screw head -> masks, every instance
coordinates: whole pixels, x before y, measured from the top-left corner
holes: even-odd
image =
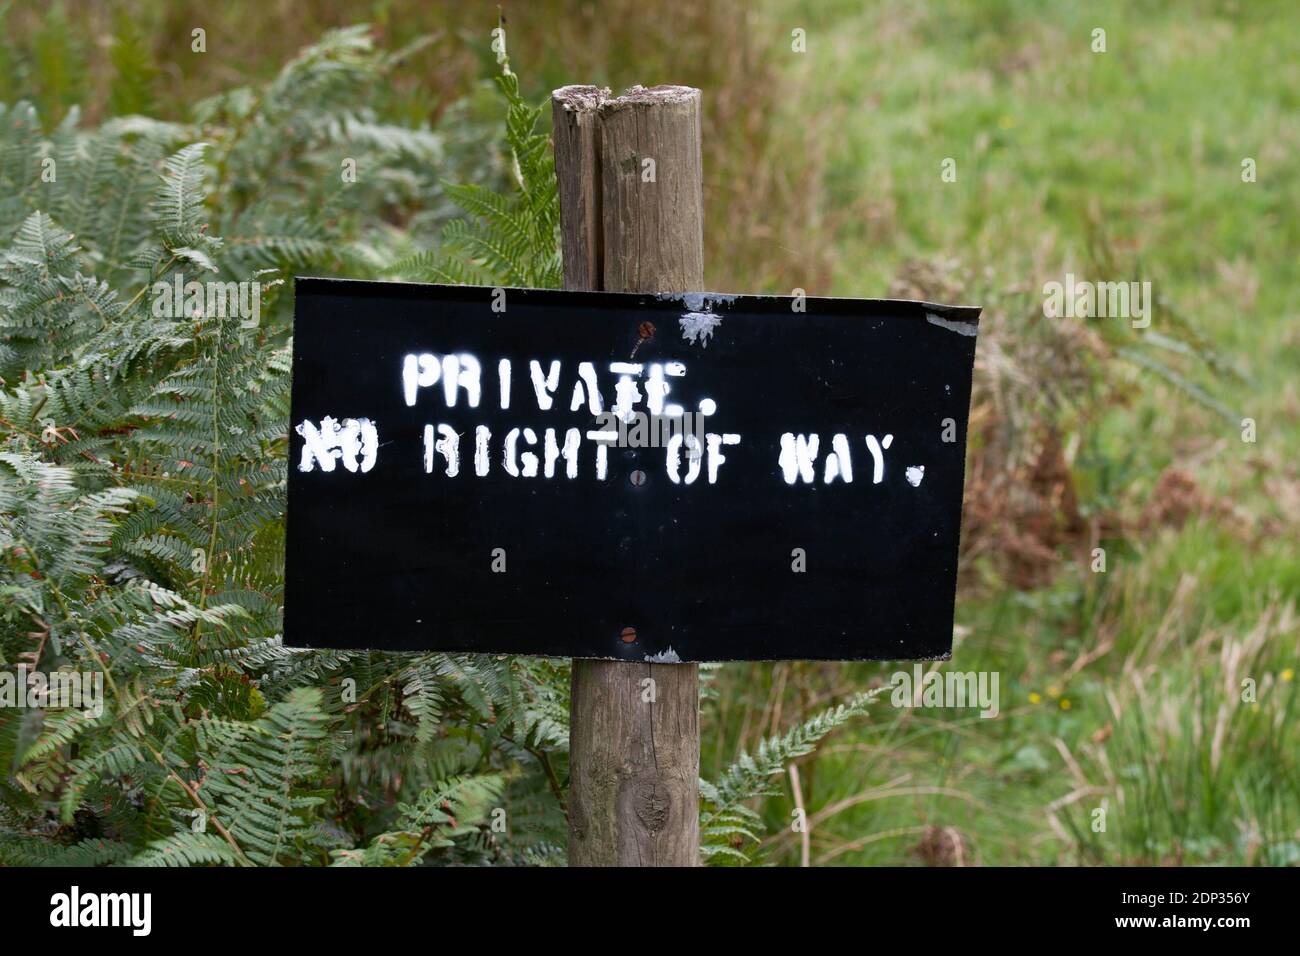
[[[622,629],[620,637],[623,643],[628,644],[635,643],[637,639],[637,633],[634,627],[629,626]]]

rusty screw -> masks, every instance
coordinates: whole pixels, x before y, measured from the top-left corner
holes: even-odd
[[[634,627],[629,626],[622,629],[620,636],[623,643],[628,644],[636,643],[637,637],[637,633]]]

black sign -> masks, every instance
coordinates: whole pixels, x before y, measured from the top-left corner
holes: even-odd
[[[968,413],[978,310],[908,301],[565,292],[308,279],[296,280],[285,623],[287,644],[312,647],[466,651],[665,661],[752,659],[933,659],[950,654]]]

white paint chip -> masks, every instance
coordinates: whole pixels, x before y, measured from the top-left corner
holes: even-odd
[[[685,293],[655,293],[655,299],[682,302],[690,311],[700,311],[711,308],[716,305],[729,305],[739,297],[734,294],[708,293],[702,292],[687,292]]]
[[[955,321],[946,319],[932,313],[926,312],[926,318],[929,323],[965,336],[976,336],[978,330],[975,324],[962,321]]]
[[[645,655],[645,661],[649,663],[682,663],[676,651],[671,646],[666,650],[653,655]]]
[[[683,338],[689,343],[693,345],[697,344],[706,347],[708,341],[717,327],[721,325],[721,316],[706,312],[686,312],[679,320]]]

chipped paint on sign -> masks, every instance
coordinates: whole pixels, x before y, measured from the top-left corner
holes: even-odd
[[[709,312],[687,312],[679,320],[683,338],[692,345],[698,344],[705,348],[714,331],[721,323],[721,317]]]
[[[926,312],[926,319],[929,323],[948,330],[953,331],[961,335],[973,337],[977,335],[978,328],[974,323],[962,321],[954,321],[946,319],[932,313]]]
[[[679,301],[690,311],[712,311],[715,306],[728,305],[736,301],[739,296],[732,294],[726,294],[699,292],[671,293],[655,293],[655,298],[661,301]]]

